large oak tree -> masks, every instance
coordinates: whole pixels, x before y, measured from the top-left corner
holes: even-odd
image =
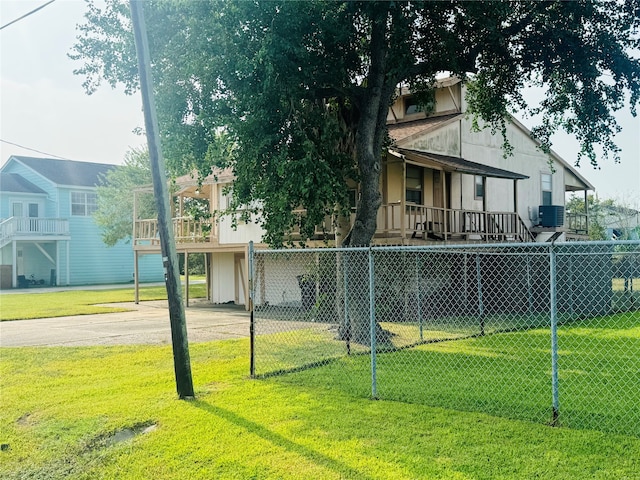
[[[544,148],[550,148],[550,137],[559,127],[576,136],[581,146],[580,156],[597,164],[595,145],[601,145],[606,155],[619,159],[613,137],[619,129],[613,113],[628,104],[634,114],[640,94],[639,29],[640,6],[637,0],[617,1],[481,2],[447,1],[422,2],[284,1],[152,0],[145,4],[163,147],[170,167],[178,173],[196,168],[205,176],[213,165],[233,167],[237,178],[233,192],[234,205],[260,204],[267,242],[277,245],[297,225],[308,236],[324,216],[339,206],[348,207],[346,179],[358,180],[361,190],[355,222],[345,242],[352,245],[368,245],[375,231],[376,214],[381,202],[379,184],[388,108],[402,83],[427,101],[437,73],[445,71],[469,79],[468,100],[472,114],[503,132],[508,110],[542,115],[540,125],[533,131]],[[75,72],[85,76],[85,88],[91,94],[103,80],[132,94],[138,87],[135,54],[127,1],[109,0],[102,10],[91,1],[71,57],[84,63]],[[527,105],[521,93],[529,85],[543,86],[548,94],[539,105]],[[232,141],[233,149],[219,145],[220,137]],[[302,218],[291,213],[301,207],[307,210]]]

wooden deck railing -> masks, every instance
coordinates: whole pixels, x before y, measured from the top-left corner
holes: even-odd
[[[215,222],[211,219],[197,220],[187,217],[172,218],[173,231],[176,243],[202,243],[213,242],[217,234]],[[158,245],[160,240],[159,235],[157,219],[140,219],[135,221],[134,245]]]
[[[449,209],[411,204],[405,205],[405,211],[403,215],[401,203],[382,205],[378,215],[378,233],[386,236],[405,235],[410,234],[414,237],[418,236],[436,239],[449,240],[456,239],[490,241],[522,241],[526,242],[534,241],[534,237],[516,212],[495,212],[468,210]]]
[[[566,223],[567,232],[572,233],[578,235],[588,235],[588,215],[581,213],[566,213],[565,217]]]
[[[406,205],[403,213],[401,203],[382,205],[378,212],[376,236],[389,237],[397,236],[427,238],[438,240],[452,240],[498,242],[530,242],[535,240],[526,225],[515,212],[496,212],[449,209],[411,204]],[[173,226],[176,243],[203,243],[216,241],[217,233],[217,225],[211,219],[197,220],[186,218],[173,218]],[[157,219],[140,219],[135,222],[135,245],[159,245],[159,240]],[[326,216],[322,224],[317,226],[314,233],[316,238],[335,235],[335,219],[331,216]],[[291,236],[296,239],[300,231],[293,231]],[[304,215],[304,210],[297,210],[297,214]]]

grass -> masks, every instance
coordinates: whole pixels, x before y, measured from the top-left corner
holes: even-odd
[[[549,329],[535,329],[423,344],[413,348],[378,352],[376,367],[377,393],[379,397],[438,407],[485,412],[506,417],[545,423],[553,422],[550,341]],[[630,434],[640,437],[640,314],[625,313],[564,325],[559,330],[560,424],[564,426]],[[367,396],[372,392],[371,377],[371,359],[369,355],[354,355],[345,358],[345,343],[335,340],[335,334],[321,327],[303,329],[256,337],[256,373],[263,375],[284,370],[299,371],[301,366],[328,363],[328,367],[309,369],[284,376],[281,381],[298,385],[330,385],[352,395]],[[401,347],[417,337],[408,325],[382,324],[396,332],[393,342]],[[441,339],[452,332],[425,331],[425,338]],[[409,335],[409,340],[402,338],[403,333]]]
[[[38,478],[105,479],[111,478],[144,479],[297,479],[304,478],[331,479],[498,479],[545,478],[636,479],[640,473],[640,438],[588,430],[572,430],[476,413],[394,401],[374,401],[351,394],[340,382],[333,382],[337,364],[281,377],[258,380],[248,380],[247,339],[192,344],[191,355],[197,399],[193,401],[176,400],[171,351],[168,347],[13,348],[0,350],[0,384],[2,396],[0,415],[0,477],[4,479]],[[128,428],[134,437],[117,443],[112,434]],[[460,354],[474,355],[466,346]],[[155,426],[147,433],[142,433],[147,426]]]
[[[1,321],[91,314],[123,312],[128,310],[123,308],[99,306],[101,304],[127,302],[134,302],[134,290],[132,285],[125,288],[109,290],[72,290],[49,293],[40,293],[10,294],[0,295],[0,303]],[[167,298],[165,286],[142,286],[139,292],[141,301],[162,300]],[[204,297],[206,292],[205,284],[191,284],[189,290],[190,298]]]

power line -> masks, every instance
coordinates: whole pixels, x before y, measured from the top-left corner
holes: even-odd
[[[56,155],[45,152],[18,144],[4,140],[5,139],[0,139],[0,142],[15,146],[27,150],[35,152],[60,159],[66,160],[70,160],[70,159]],[[51,0],[54,1],[56,0]]]
[[[1,30],[25,18],[45,7],[54,2],[56,0],[51,0],[46,3],[27,13],[0,27],[0,31]]]

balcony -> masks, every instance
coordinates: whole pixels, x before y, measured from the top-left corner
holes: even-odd
[[[215,222],[211,219],[196,220],[188,217],[172,218],[173,231],[176,244],[202,244],[213,243],[217,241],[217,231]],[[134,225],[134,246],[156,246],[160,245],[160,239],[157,219],[137,219]]]
[[[0,246],[4,246],[9,242],[13,240],[21,240],[58,239],[62,237],[67,237],[70,235],[69,228],[69,223],[68,219],[52,218],[16,217],[12,217],[7,219],[0,219]]]
[[[486,242],[532,242],[536,239],[516,212],[496,212],[439,208],[430,206],[396,203],[394,204],[383,204],[378,211],[375,238],[424,240],[441,241]],[[336,219],[328,216],[316,229],[314,239],[320,239],[324,236],[334,239]],[[296,210],[297,215],[303,215],[305,210]],[[299,231],[295,231],[293,237],[297,240]],[[356,214],[351,214],[352,223]]]
[[[377,228],[376,236],[405,238],[409,235],[414,238],[448,241],[519,242],[528,242],[536,240],[517,213],[513,212],[497,212],[443,208],[412,204],[405,204],[397,203],[393,204],[382,205],[378,213]]]

